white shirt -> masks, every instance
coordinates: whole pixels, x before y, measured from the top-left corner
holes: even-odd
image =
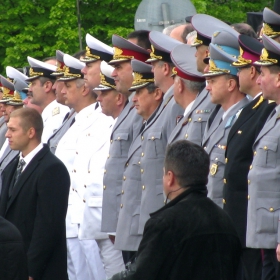
[[[25,164],[22,169],[22,173],[28,165],[37,153],[43,148],[43,144],[41,142],[39,145],[28,154],[24,157],[23,158],[22,153],[20,153],[20,157],[19,160],[23,159],[25,163]]]
[[[55,100],[49,104],[45,107],[42,113],[42,117],[44,126],[42,137],[42,143],[47,143],[49,138],[50,138],[55,131],[60,127],[63,121],[65,116],[69,111],[70,110],[67,106],[60,104]]]
[[[260,96],[262,93],[262,92],[258,93],[253,99],[253,100]]]
[[[195,100],[193,100],[186,108],[184,112],[184,118],[186,116],[191,109],[193,105]]]
[[[0,159],[1,159],[3,155],[5,150],[6,150],[9,145],[8,139],[7,137],[0,151]]]

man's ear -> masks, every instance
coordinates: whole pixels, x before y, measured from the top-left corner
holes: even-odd
[[[34,127],[30,127],[32,128],[29,128],[27,132],[29,139],[31,139],[35,137],[36,133],[36,132]]]
[[[163,93],[161,89],[160,88],[156,88],[154,92],[155,101],[156,99],[157,101],[162,99],[163,95]]]
[[[49,80],[45,82],[43,86],[45,90],[46,93],[50,93],[48,92],[52,91],[52,89],[53,83]]]

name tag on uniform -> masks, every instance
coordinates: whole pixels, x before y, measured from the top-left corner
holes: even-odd
[[[88,202],[88,206],[91,207],[100,207],[98,208],[102,207],[102,196],[93,196],[89,198]]]

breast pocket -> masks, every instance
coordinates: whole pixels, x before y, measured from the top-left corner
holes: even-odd
[[[277,158],[278,142],[278,138],[270,136],[265,136],[261,141],[259,146],[257,150],[257,155],[255,163],[257,166],[275,168],[277,163]]]
[[[162,136],[162,132],[160,131],[152,131],[154,132],[149,132],[148,135],[147,147],[146,152],[148,153],[147,156],[149,158],[157,158],[161,156],[164,156],[165,152],[165,149],[163,149]]]
[[[280,200],[279,193],[271,192],[267,193],[269,192],[261,193],[263,192],[258,192],[258,197],[256,200],[256,217],[257,223],[256,232],[259,233],[277,233],[278,229],[279,217],[280,204]]]
[[[114,133],[112,141],[111,139],[111,144],[114,145],[113,148],[110,149],[111,156],[113,157],[117,157],[126,158],[128,153],[128,151],[130,144],[129,137],[129,133],[127,132],[117,132],[115,133]]]
[[[192,130],[193,136],[193,138],[198,139],[202,139],[204,134],[205,129],[207,121],[209,117],[209,114],[197,114],[193,116],[193,121],[194,129]]]

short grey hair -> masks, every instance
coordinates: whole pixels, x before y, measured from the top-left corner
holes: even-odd
[[[195,81],[193,81],[176,76],[178,80],[179,79],[182,80],[183,84],[184,82],[185,87],[189,89],[190,92],[191,90],[191,92],[196,94],[202,91],[205,86],[205,81],[201,82]]]

